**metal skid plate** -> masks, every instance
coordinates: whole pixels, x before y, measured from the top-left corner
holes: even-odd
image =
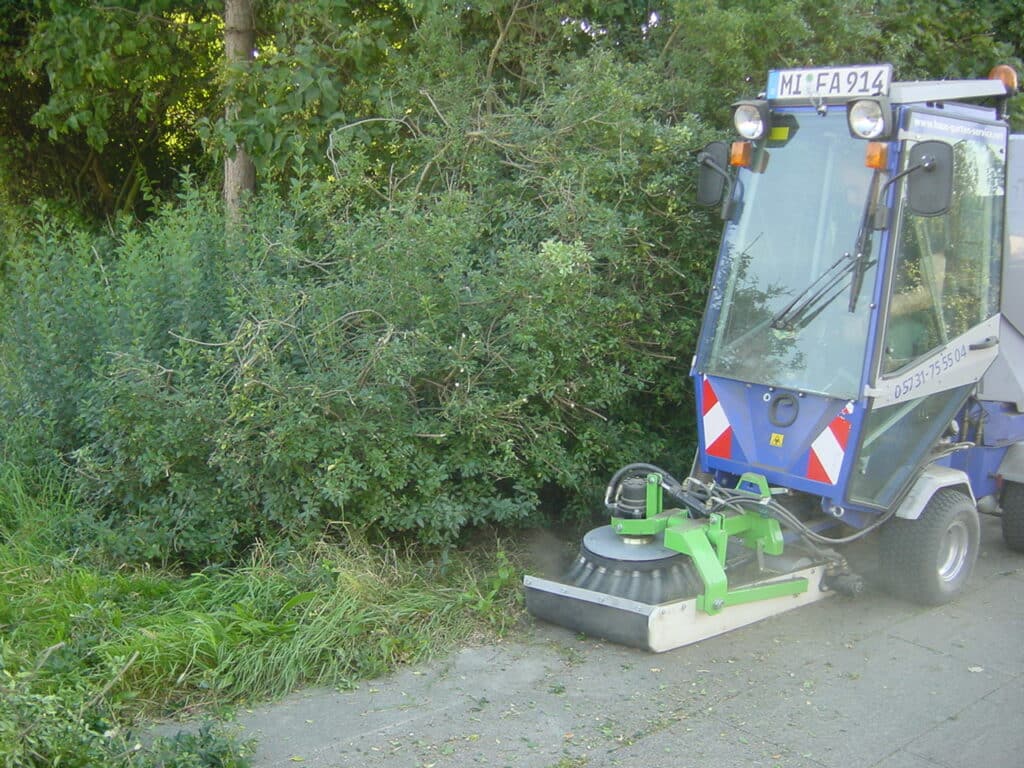
[[[745,586],[762,586],[803,578],[808,582],[807,590],[799,594],[729,606],[716,614],[707,614],[697,609],[697,598],[653,605],[531,576],[524,577],[527,610],[533,615],[545,621],[593,636],[658,653],[688,645],[817,601],[832,594],[821,587],[825,568],[819,565]]]

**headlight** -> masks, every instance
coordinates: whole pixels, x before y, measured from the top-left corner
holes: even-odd
[[[756,140],[762,138],[766,133],[768,129],[770,114],[767,102],[763,101],[747,101],[735,103],[734,120],[734,126],[741,137],[747,140]]]
[[[891,130],[892,113],[887,102],[879,100],[867,99],[849,103],[847,116],[850,132],[855,137],[868,140],[887,138]]]

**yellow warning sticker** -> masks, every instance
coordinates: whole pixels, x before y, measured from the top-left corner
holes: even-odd
[[[780,433],[772,433],[770,437],[770,446],[775,447],[782,447],[784,442],[784,435]]]

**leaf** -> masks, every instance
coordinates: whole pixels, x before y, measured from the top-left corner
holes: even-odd
[[[286,602],[277,613],[277,618],[299,605],[310,602],[317,597],[317,593],[313,591],[307,591],[295,595]]]

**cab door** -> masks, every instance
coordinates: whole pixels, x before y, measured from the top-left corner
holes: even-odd
[[[907,110],[900,136],[902,157],[907,158],[909,148],[919,141],[939,140],[952,145],[954,161],[953,190],[950,208],[939,216],[921,216],[911,211],[906,201],[905,178],[898,190],[889,262],[884,284],[880,341],[876,350],[871,401],[848,491],[850,502],[887,509],[916,476],[916,469],[929,459],[930,452],[997,355],[1007,129],[1004,124],[959,118],[928,110]]]

